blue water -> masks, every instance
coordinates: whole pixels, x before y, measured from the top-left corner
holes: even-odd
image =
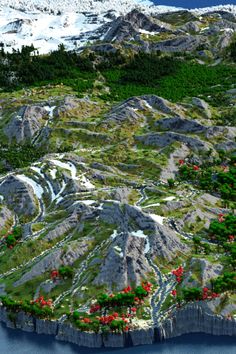
[[[236,354],[236,340],[235,338],[220,336],[221,337],[199,334],[191,335],[187,335],[164,342],[159,344],[121,349],[92,349],[80,348],[77,346],[66,343],[55,341],[53,337],[28,333],[17,330],[12,330],[7,328],[3,325],[0,325],[0,353],[3,354],[82,354]]]
[[[212,6],[228,4],[235,4],[236,6],[236,0],[150,0],[157,5],[163,5],[180,7],[189,8],[195,8]]]

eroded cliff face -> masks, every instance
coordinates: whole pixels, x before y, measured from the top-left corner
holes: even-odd
[[[166,320],[159,327],[155,328],[138,329],[130,331],[126,333],[118,334],[114,334],[110,333],[106,335],[79,331],[69,323],[50,320],[37,319],[30,315],[26,314],[22,311],[16,314],[8,312],[5,308],[0,307],[0,320],[9,328],[17,328],[27,332],[35,332],[39,334],[53,335],[57,340],[69,342],[77,345],[91,348],[110,347],[121,347],[154,344],[156,342],[190,333],[205,333],[215,335],[223,335],[236,336],[236,323],[235,319],[228,319],[213,314],[208,306],[202,302],[198,304],[190,304],[176,311],[172,317]]]
[[[236,321],[231,319],[223,318],[222,316],[214,315],[205,304],[189,304],[182,309],[176,312],[173,318],[169,319],[165,321],[160,329],[161,331],[161,336],[165,339],[176,337],[184,334],[191,333],[195,333],[200,332],[215,335],[225,335],[236,336]]]

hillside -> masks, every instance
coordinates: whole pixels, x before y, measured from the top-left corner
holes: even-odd
[[[2,46],[0,54],[0,221],[1,228],[0,253],[0,292],[2,304],[11,312],[11,322],[21,310],[37,317],[57,320],[86,332],[107,333],[160,326],[179,314],[178,310],[198,305],[206,316],[217,316],[235,323],[236,309],[235,207],[236,199],[236,43],[235,39],[236,17],[233,11],[213,10],[200,13],[183,10],[151,13],[136,9],[118,16],[112,15],[104,22],[104,14],[94,20],[90,32],[77,33],[78,27],[73,24],[75,31],[71,37],[68,32],[62,43],[53,41],[56,51],[40,56],[36,46],[27,46],[11,53],[7,44]],[[29,28],[35,28],[25,11],[25,20],[5,24],[5,30],[16,39],[16,47],[29,42]],[[54,16],[39,12],[41,16],[50,16],[50,21],[54,21]],[[38,40],[33,32],[32,39]],[[77,42],[75,51],[72,43]]]

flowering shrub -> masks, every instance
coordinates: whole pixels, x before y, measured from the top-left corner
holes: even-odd
[[[179,176],[181,180],[186,180],[191,181],[202,189],[209,191],[212,191],[220,193],[222,198],[226,200],[236,201],[236,173],[235,160],[233,156],[222,166],[202,166],[194,165],[183,160],[179,160]]]
[[[179,283],[181,282],[183,278],[184,268],[181,266],[176,269],[172,271],[172,274],[176,277],[176,281]]]
[[[105,293],[100,295],[96,303],[91,305],[88,316],[80,315],[79,311],[74,311],[73,318],[78,328],[84,331],[105,332],[120,332],[129,330],[133,318],[136,314],[140,306],[144,303],[143,299],[149,295],[152,289],[152,284],[148,282],[143,282],[142,285],[135,288],[128,286],[118,293],[114,294],[109,294]],[[111,311],[114,307],[117,311]],[[110,309],[111,313],[107,313]]]
[[[4,236],[5,240],[5,242],[8,248],[11,249],[14,247],[22,236],[22,228],[20,226],[16,226]]]
[[[31,303],[34,304],[35,304],[35,303],[40,305],[42,307],[47,306],[51,307],[53,304],[51,299],[47,300],[45,300],[44,296],[42,296],[38,297],[36,300],[32,300]]]
[[[171,294],[178,302],[183,301],[189,302],[190,301],[210,300],[214,299],[220,296],[219,293],[211,291],[209,288],[205,287],[201,288],[203,289],[196,287],[186,287],[179,291],[180,293],[181,294],[177,294],[177,290],[173,290],[172,289]]]
[[[2,303],[8,310],[16,312],[21,311],[28,313],[37,317],[44,318],[49,318],[53,316],[52,301],[50,300],[46,301],[43,297],[38,298],[37,301],[31,301],[25,300],[17,301],[12,299],[7,296],[3,296],[0,298]]]

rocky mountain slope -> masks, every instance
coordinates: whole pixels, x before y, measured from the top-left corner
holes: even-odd
[[[176,18],[177,29],[168,22],[173,22],[173,16],[167,19],[167,23],[162,23],[158,18],[162,13],[180,11],[177,7],[155,6],[147,1],[111,1],[107,0],[94,2],[88,1],[44,1],[3,1],[0,5],[0,43],[9,51],[20,49],[22,45],[32,45],[41,53],[46,53],[57,49],[58,44],[63,43],[69,51],[96,41],[118,41],[126,39],[139,38],[141,34],[145,37],[163,37],[163,33],[167,33],[163,39],[172,39],[174,34],[180,35],[173,42],[174,47],[179,46],[178,50],[188,50],[201,44],[207,33],[213,35],[221,31],[220,46],[227,46],[232,30],[235,30],[235,24],[231,21],[236,12],[236,5],[221,6],[208,9],[195,9],[190,17],[186,16],[186,21],[181,28],[180,18]],[[205,13],[226,13],[218,23],[210,23],[213,27],[209,31]],[[138,18],[128,14],[135,8],[150,16],[150,19],[143,15]],[[166,45],[172,47],[172,42],[167,42],[155,49],[165,50]],[[191,37],[184,37],[190,33]],[[183,11],[183,22],[185,16]],[[203,15],[205,16],[199,19]]]
[[[37,57],[27,52],[8,54],[1,52],[1,65],[12,74],[1,77],[0,106],[0,222],[1,228],[0,251],[0,294],[4,305],[19,309],[26,300],[25,312],[35,311],[35,301],[41,308],[50,307],[47,313],[41,312],[39,316],[52,316],[65,326],[69,322],[83,330],[91,332],[93,327],[84,327],[84,323],[95,325],[92,306],[98,306],[97,300],[101,295],[99,306],[108,299],[136,291],[135,310],[119,308],[118,304],[106,306],[99,321],[104,331],[104,319],[113,306],[119,313],[127,310],[127,318],[134,318],[128,329],[162,325],[169,326],[178,315],[178,308],[200,299],[211,308],[211,316],[216,315],[233,321],[236,313],[235,290],[235,214],[236,89],[235,82],[236,75],[234,49],[236,18],[233,11],[212,11],[200,14],[186,11],[145,13],[135,9],[118,17],[113,13],[105,20],[94,19],[96,30],[89,35],[101,40],[68,54],[64,47],[47,56]],[[5,25],[9,35],[14,37],[18,47],[18,34],[29,42],[28,26],[33,27],[31,22],[17,20],[17,24]],[[62,41],[68,43],[77,40],[69,37],[69,30]],[[53,16],[39,12],[40,16],[50,16],[50,22]],[[77,17],[88,15],[74,14],[74,22]],[[61,21],[60,14],[54,18]]]

